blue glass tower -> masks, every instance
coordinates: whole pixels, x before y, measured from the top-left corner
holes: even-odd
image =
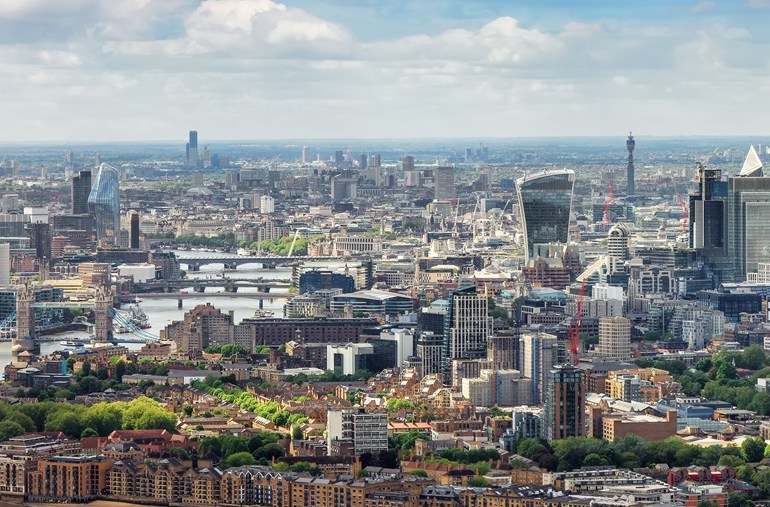
[[[97,241],[105,240],[114,244],[118,243],[120,231],[120,198],[119,175],[118,170],[108,164],[102,163],[94,180],[88,200],[89,213],[95,218]]]

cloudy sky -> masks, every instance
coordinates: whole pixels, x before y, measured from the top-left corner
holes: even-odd
[[[489,137],[620,135],[631,129],[638,135],[767,135],[770,98],[770,0],[669,1],[571,0],[172,0],[0,0],[0,47],[2,114],[0,141],[117,141],[185,139],[187,129],[198,129],[201,139]]]

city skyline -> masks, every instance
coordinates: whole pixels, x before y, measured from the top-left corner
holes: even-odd
[[[727,135],[762,135],[761,115],[745,115],[743,111],[760,103],[768,81],[765,62],[752,56],[765,53],[770,41],[760,22],[770,3],[764,0],[729,3],[703,1],[684,4],[658,1],[639,6],[597,1],[583,3],[578,11],[565,2],[487,2],[475,1],[387,2],[339,0],[274,2],[270,0],[190,0],[123,2],[119,8],[103,0],[79,0],[65,3],[39,0],[3,2],[0,6],[0,58],[7,70],[5,114],[13,120],[0,132],[2,141],[129,141],[182,139],[185,130],[198,129],[209,139],[538,137],[579,135],[604,136],[631,130],[638,136]]]

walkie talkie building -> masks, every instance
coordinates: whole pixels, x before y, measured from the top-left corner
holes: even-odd
[[[114,244],[118,243],[120,231],[120,197],[119,174],[117,169],[107,164],[102,163],[93,182],[88,200],[88,206],[89,212],[95,219],[97,241],[105,240]]]
[[[536,257],[535,250],[535,245],[544,245],[550,243],[566,244],[568,241],[569,225],[575,174],[573,170],[566,169],[554,171],[548,171],[520,178],[516,181],[516,187],[521,219],[524,229],[524,237],[526,246],[525,253],[526,263],[531,258]]]

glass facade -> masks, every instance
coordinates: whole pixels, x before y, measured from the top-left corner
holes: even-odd
[[[516,186],[521,218],[524,228],[524,234],[526,246],[525,255],[526,261],[535,256],[535,245],[554,243],[566,244],[568,240],[568,233],[574,182],[574,170],[559,170],[518,179]]]
[[[118,170],[112,166],[102,163],[92,185],[88,200],[89,213],[94,217],[96,224],[96,236],[98,241],[104,240],[114,244],[118,243],[120,232],[120,191]]]
[[[770,237],[770,177],[737,177],[728,178],[728,255],[735,261],[735,279],[744,280],[747,273],[757,271],[757,262],[764,261],[768,258],[767,238]]]

